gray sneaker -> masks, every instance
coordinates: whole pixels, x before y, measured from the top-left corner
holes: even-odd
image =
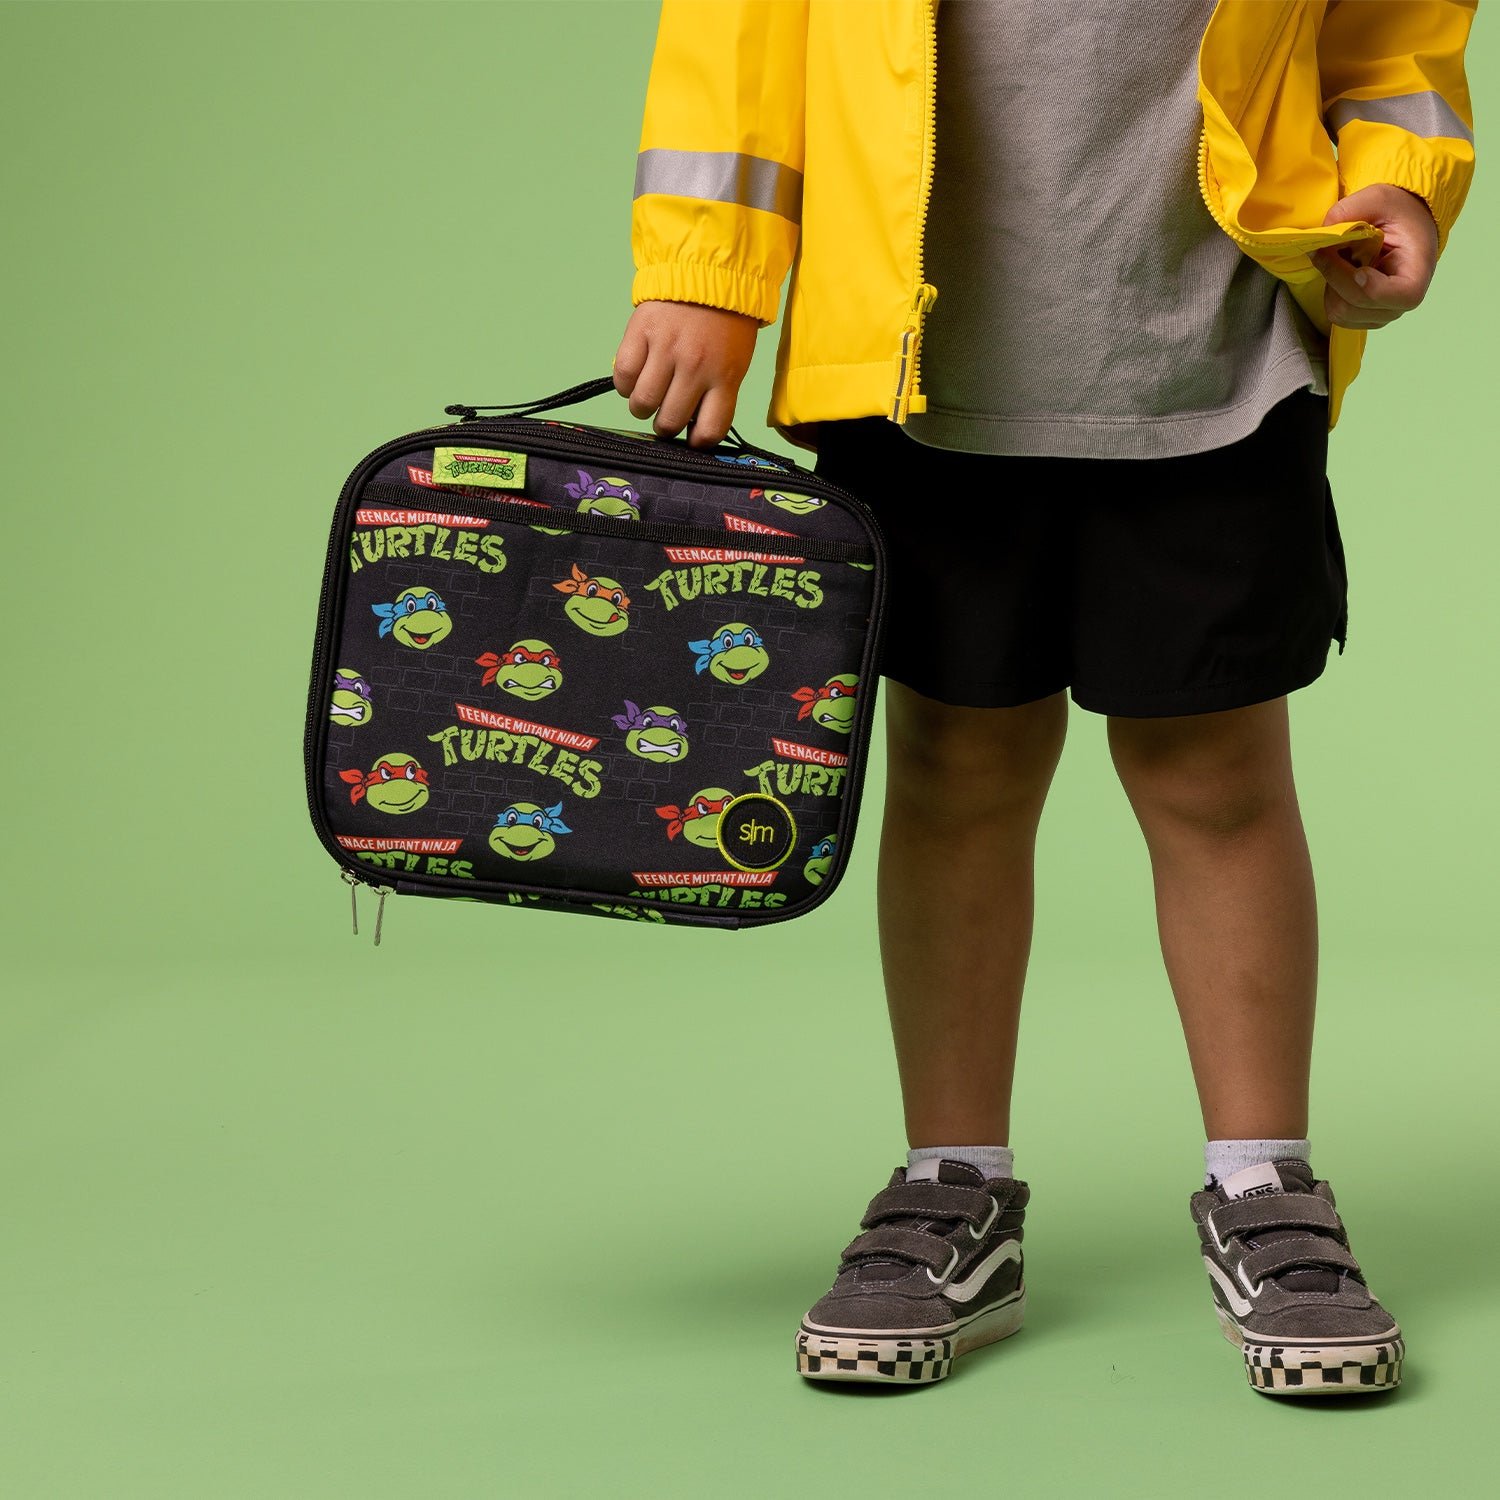
[[[1399,1383],[1404,1350],[1400,1328],[1370,1292],[1352,1252],[1328,1182],[1315,1179],[1306,1162],[1283,1159],[1238,1171],[1220,1184],[1193,1194],[1190,1203],[1224,1336],[1242,1350],[1250,1386],[1269,1395],[1360,1393],[1392,1388]]]
[[[833,1287],[808,1311],[796,1335],[797,1371],[809,1379],[925,1383],[945,1378],[958,1355],[1013,1334],[1021,1325],[1025,1303],[1021,1241],[1028,1185],[1012,1178],[987,1179],[972,1165],[948,1160],[895,1169],[888,1185],[872,1201],[860,1222],[862,1231],[844,1250]]]

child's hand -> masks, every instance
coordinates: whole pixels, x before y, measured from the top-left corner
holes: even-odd
[[[760,325],[754,318],[732,311],[685,302],[647,300],[635,307],[614,362],[614,384],[619,393],[629,397],[629,411],[639,419],[658,413],[652,427],[661,436],[676,436],[691,419],[690,446],[711,448],[724,438],[733,418],[738,389],[751,362]]]
[[[1364,241],[1345,249],[1350,259],[1332,246],[1312,253],[1311,259],[1325,279],[1325,309],[1331,322],[1345,327],[1368,329],[1383,327],[1422,302],[1436,268],[1438,233],[1429,207],[1419,196],[1395,185],[1376,183],[1338,201],[1325,217],[1324,225],[1360,220],[1379,226],[1384,236],[1380,249],[1372,255],[1372,242]]]

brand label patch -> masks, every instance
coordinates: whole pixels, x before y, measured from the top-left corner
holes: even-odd
[[[762,792],[749,792],[734,798],[721,810],[717,831],[717,841],[727,860],[737,869],[748,871],[768,871],[780,866],[791,853],[796,841],[795,823],[787,806],[777,798]]]
[[[475,447],[439,447],[435,449],[432,477],[436,485],[475,485],[496,488],[521,488],[525,481],[526,455],[509,451]]]
[[[1262,1163],[1241,1170],[1230,1175],[1221,1185],[1228,1199],[1233,1200],[1283,1191],[1283,1186],[1280,1176],[1272,1163]]]

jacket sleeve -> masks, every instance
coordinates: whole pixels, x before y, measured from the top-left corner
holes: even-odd
[[[1440,256],[1468,192],[1474,169],[1473,113],[1463,57],[1478,0],[1383,0],[1377,5],[1358,0],[1330,0],[1318,35],[1318,57],[1325,128],[1337,144],[1341,197],[1381,182],[1399,186],[1425,199],[1438,227]]]
[[[648,83],[632,205],[633,305],[651,299],[697,302],[741,312],[769,325],[776,320],[781,286],[797,250],[802,192],[807,0],[663,0]]]

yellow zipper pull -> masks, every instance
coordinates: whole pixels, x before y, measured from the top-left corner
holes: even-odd
[[[911,411],[925,411],[925,396],[918,389],[918,372],[923,319],[939,294],[936,287],[924,282],[918,287],[903,329],[898,364],[897,381],[891,416],[896,422],[904,422]]]

